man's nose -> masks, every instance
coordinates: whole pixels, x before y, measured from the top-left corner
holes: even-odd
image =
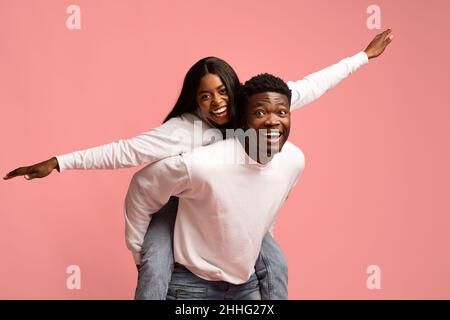
[[[272,113],[267,116],[265,123],[266,126],[276,126],[280,124],[280,122],[279,117],[275,114]]]

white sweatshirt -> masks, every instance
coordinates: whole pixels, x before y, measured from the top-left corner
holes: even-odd
[[[173,118],[158,127],[129,139],[120,140],[107,144],[62,155],[56,156],[61,172],[68,169],[112,169],[137,166],[146,163],[151,163],[167,157],[183,153],[197,147],[211,143],[211,138],[203,137],[203,133],[211,128],[204,122],[201,127],[194,127],[194,121],[202,121],[193,114],[185,114],[179,117]],[[363,51],[353,56],[346,58],[335,64],[305,77],[301,80],[286,82],[292,92],[291,111],[296,110],[317,99],[327,91],[334,87],[363,65],[368,62],[368,57]]]
[[[280,208],[297,181],[304,167],[305,162],[303,153],[290,142],[286,142],[281,152],[275,155],[271,161],[263,165],[249,160],[241,143],[235,138],[229,138],[182,155],[164,159],[142,169],[134,175],[128,191],[125,207],[127,222],[146,221],[150,215],[156,212],[173,196],[180,197],[174,233],[174,251],[175,261],[182,264],[192,272],[203,279],[214,281],[219,280],[239,285],[247,281],[253,272],[263,238],[273,224]],[[237,155],[237,159],[248,160],[236,163],[230,155]]]

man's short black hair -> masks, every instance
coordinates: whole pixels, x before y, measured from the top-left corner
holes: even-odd
[[[263,73],[253,77],[247,81],[240,87],[239,92],[239,108],[238,106],[239,114],[238,116],[243,124],[244,121],[246,108],[247,108],[249,97],[256,94],[260,93],[269,92],[274,92],[279,93],[285,95],[288,99],[289,105],[291,102],[291,91],[285,82],[280,78],[268,73]]]

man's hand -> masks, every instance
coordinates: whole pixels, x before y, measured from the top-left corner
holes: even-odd
[[[59,167],[56,156],[50,159],[27,167],[20,167],[8,173],[3,179],[6,180],[19,176],[25,175],[25,179],[30,180],[37,178],[42,178],[48,175],[56,168],[59,172]]]
[[[385,49],[392,41],[394,37],[392,33],[392,29],[388,29],[383,32],[379,34],[372,40],[364,51],[367,55],[369,59],[377,57],[383,53]]]

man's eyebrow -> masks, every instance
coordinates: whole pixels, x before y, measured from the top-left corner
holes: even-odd
[[[272,103],[276,105],[285,105],[288,103],[282,99],[276,99],[264,98],[260,98],[254,103],[259,104],[268,104],[268,103],[272,104]]]
[[[255,102],[254,106],[259,107],[267,105],[267,103],[268,102],[259,100]]]
[[[270,102],[270,98],[259,98],[255,101],[258,103],[265,103]]]

